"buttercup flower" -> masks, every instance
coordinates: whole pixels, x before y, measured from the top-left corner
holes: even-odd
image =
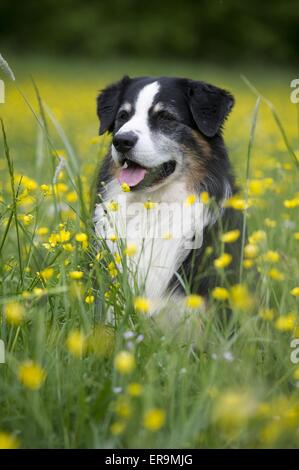
[[[133,354],[127,351],[121,351],[115,356],[114,365],[115,369],[121,374],[122,374],[126,375],[131,373],[135,368],[135,359]]]
[[[81,357],[85,349],[86,345],[86,340],[85,336],[81,331],[77,330],[72,330],[69,334],[66,341],[66,345],[69,352],[76,357]]]
[[[186,199],[185,203],[188,205],[194,205],[197,199],[196,195],[194,194],[190,194],[192,195],[189,195]]]
[[[141,395],[143,391],[143,386],[138,383],[137,383],[133,382],[135,383],[130,383],[127,388],[127,393],[133,397],[137,397]]]
[[[240,230],[236,229],[225,233],[221,236],[221,241],[223,241],[225,243],[232,243],[236,241],[240,236]]]
[[[164,410],[157,408],[153,408],[149,410],[144,414],[143,422],[143,426],[148,430],[154,432],[159,430],[165,424],[166,414]]]
[[[185,300],[186,307],[190,309],[196,309],[202,306],[204,302],[204,300],[202,296],[194,294],[190,294],[192,295],[188,295]]]
[[[266,262],[275,263],[276,263],[280,260],[280,256],[278,252],[270,250],[266,252],[263,257]]]
[[[232,286],[232,287],[230,291],[230,298],[233,308],[240,310],[248,310],[252,305],[252,298],[251,298],[247,288],[246,285],[240,284],[239,284]]]
[[[214,266],[217,268],[221,269],[226,267],[230,265],[232,261],[232,257],[231,255],[227,253],[223,253],[223,254],[214,260]]]
[[[74,280],[79,280],[83,278],[84,274],[84,272],[80,271],[72,271],[70,272],[69,273],[69,277]]]
[[[215,299],[223,301],[229,298],[229,294],[228,290],[222,287],[215,287],[212,292],[212,295]]]
[[[31,390],[37,390],[41,387],[44,382],[46,377],[46,373],[42,367],[38,364],[30,360],[28,360],[21,364],[18,371],[18,377],[20,382],[27,388]]]
[[[85,301],[87,304],[91,304],[94,303],[95,297],[93,295],[89,295],[85,297]]]
[[[0,430],[0,449],[15,449],[19,448],[19,440],[13,435],[6,432],[1,432]]]
[[[244,254],[246,258],[255,258],[257,255],[259,251],[259,249],[257,245],[253,244],[246,244],[244,248]]]
[[[291,295],[296,296],[294,297],[298,297],[299,295],[299,287],[296,287],[294,288],[290,291]]]
[[[25,310],[23,306],[20,303],[16,302],[10,302],[5,305],[4,310],[4,314],[7,322],[12,325],[14,326],[18,326],[23,320],[25,315]]]
[[[121,185],[121,188],[123,192],[130,192],[130,187],[127,183],[123,182]]]
[[[275,326],[278,330],[283,331],[289,331],[293,330],[296,324],[296,320],[297,320],[296,314],[292,313],[288,313],[290,314],[280,316],[280,317],[276,319]]]
[[[135,244],[131,243],[127,245],[124,251],[124,254],[130,257],[135,255],[137,252],[137,246]]]
[[[145,297],[139,297],[141,296],[134,298],[134,307],[136,311],[146,313],[149,311],[150,307],[150,300]]]

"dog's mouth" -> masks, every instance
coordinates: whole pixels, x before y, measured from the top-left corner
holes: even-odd
[[[156,167],[152,168],[144,167],[133,161],[127,158],[120,170],[118,178],[120,184],[126,183],[131,189],[140,189],[158,184],[160,183],[174,172],[176,167],[176,162],[173,160],[168,161]]]

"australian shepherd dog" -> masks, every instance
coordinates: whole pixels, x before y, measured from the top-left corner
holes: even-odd
[[[102,164],[98,179],[97,190],[98,200],[94,215],[96,232],[100,238],[105,238],[108,247],[114,255],[120,249],[116,239],[126,240],[123,246],[128,258],[132,274],[131,285],[150,300],[153,314],[168,303],[179,305],[186,293],[198,294],[207,299],[210,291],[217,282],[217,273],[212,260],[219,255],[221,245],[220,231],[240,228],[240,220],[231,209],[227,208],[225,202],[236,192],[233,174],[222,135],[223,125],[234,104],[234,97],[225,90],[203,82],[184,78],[158,77],[146,77],[130,78],[126,75],[120,81],[109,86],[100,93],[97,100],[97,112],[100,122],[100,134],[107,132],[112,134],[112,141],[109,151]],[[228,272],[232,275],[236,272],[236,264],[232,263]],[[235,251],[239,249],[236,242]]]

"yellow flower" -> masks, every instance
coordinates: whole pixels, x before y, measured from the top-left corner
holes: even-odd
[[[25,225],[29,225],[33,220],[33,215],[29,214],[24,215],[20,216],[20,218],[23,222]]]
[[[225,243],[232,243],[236,241],[240,236],[240,230],[236,229],[236,230],[229,231],[225,233],[221,236],[221,241]]]
[[[74,330],[69,333],[69,334],[66,341],[66,345],[69,352],[76,357],[81,357],[86,347],[86,339],[84,334],[79,330]]]
[[[20,304],[16,302],[12,302],[5,305],[4,310],[5,317],[8,323],[14,326],[18,326],[23,320],[25,315],[25,311],[23,306]]]
[[[42,236],[48,234],[49,230],[47,227],[39,227],[37,230],[37,235]]]
[[[128,418],[131,416],[132,412],[131,406],[129,401],[126,397],[120,396],[116,401],[114,404],[113,409],[116,414],[122,418]]]
[[[220,300],[225,300],[229,298],[229,294],[228,290],[222,287],[215,287],[212,292],[212,295],[215,299]]]
[[[117,436],[123,433],[125,429],[125,423],[120,421],[117,421],[112,424],[111,423],[110,430],[111,434],[114,434],[112,435]]]
[[[296,297],[298,297],[299,295],[299,287],[295,287],[290,291],[291,295],[292,295]]]
[[[154,208],[154,207],[158,204],[150,201],[146,201],[144,204],[144,207],[149,210]]]
[[[186,203],[188,205],[194,205],[196,201],[197,197],[196,199],[196,195],[192,194],[190,195],[186,198],[185,204]]]
[[[294,370],[293,375],[294,379],[299,381],[299,367],[298,367]]]
[[[36,297],[40,297],[44,295],[46,293],[46,289],[42,289],[42,288],[35,287],[33,290],[33,292]]]
[[[114,256],[115,262],[118,264],[122,263],[121,262],[121,258],[119,254],[120,253],[115,253]]]
[[[278,281],[283,281],[285,278],[284,274],[276,269],[277,268],[272,268],[272,269],[268,271],[268,276],[272,279]]]
[[[137,248],[135,244],[131,243],[127,245],[124,251],[124,254],[130,257],[135,255],[137,252]]]
[[[114,362],[114,366],[117,371],[121,374],[122,374],[126,375],[131,373],[134,369],[136,364],[135,363],[135,359],[133,354],[127,351],[120,351],[115,357]]]
[[[46,281],[50,279],[53,276],[54,270],[52,267],[49,267],[37,273],[42,279]]]
[[[249,193],[252,195],[257,196],[262,195],[265,191],[266,187],[265,189],[264,181],[262,180],[261,180],[254,179],[249,181]]]
[[[264,255],[264,257],[263,257],[266,262],[275,263],[276,263],[280,260],[280,256],[278,252],[276,251],[268,250]]]
[[[121,185],[121,188],[123,192],[130,192],[130,190],[131,190],[129,185],[127,183],[123,182]]]
[[[275,220],[269,218],[265,218],[264,222],[267,227],[271,228],[275,228],[277,224]]]
[[[51,247],[55,247],[59,241],[59,237],[58,234],[52,233],[49,238],[48,240]]]
[[[287,208],[295,208],[299,206],[299,198],[297,197],[289,200],[285,200],[284,202],[284,206]]]
[[[66,198],[66,200],[70,203],[76,202],[78,200],[78,196],[76,192],[74,191],[67,193]]]
[[[46,377],[46,373],[43,368],[39,365],[30,360],[29,360],[22,363],[19,368],[18,373],[18,377],[20,382],[27,388],[31,390],[38,390],[42,385]]]
[[[233,308],[240,310],[249,310],[252,305],[252,299],[250,295],[246,286],[241,284],[237,284],[233,286],[232,286],[230,290],[230,298]]]
[[[213,414],[214,414],[214,418],[222,427],[230,429],[231,428],[233,429],[237,426],[241,426],[245,422],[254,414],[257,405],[255,399],[247,392],[242,392],[228,391],[221,394],[219,398],[215,403]]]
[[[40,187],[41,191],[42,190],[44,197],[48,196],[50,195],[52,190],[51,191],[51,187],[47,186],[49,185],[43,184]]]
[[[66,229],[62,229],[61,231],[60,229],[58,240],[60,243],[64,243],[69,241],[70,239],[71,234],[70,232],[65,230]]]
[[[254,231],[249,237],[249,243],[254,245],[263,241],[266,239],[266,232],[262,230],[256,230],[258,231]]]
[[[265,308],[261,310],[260,310],[259,314],[261,318],[267,321],[272,321],[274,317],[274,311],[273,309]]]
[[[108,205],[107,206],[109,210],[113,211],[114,212],[118,211],[119,207],[119,205],[116,201],[112,200],[108,203]]]
[[[251,258],[251,259],[256,257],[259,251],[259,249],[257,245],[253,244],[247,244],[244,248],[244,254],[246,258]]]
[[[294,235],[295,240],[299,240],[299,232],[295,232]]]
[[[63,249],[68,252],[73,252],[74,250],[74,246],[70,243],[64,243],[63,245]]]
[[[84,272],[80,271],[72,271],[70,272],[69,273],[69,277],[74,280],[79,280],[83,278],[84,274]]]
[[[114,262],[110,262],[108,265],[108,270],[111,277],[114,278],[116,277],[118,272]]]
[[[82,243],[82,242],[86,242],[88,239],[88,237],[86,233],[80,232],[82,233],[77,233],[75,236],[75,240]]]
[[[0,449],[15,449],[19,448],[19,441],[16,437],[11,434],[5,432],[1,432],[0,430]]]
[[[119,239],[118,238],[116,234],[111,234],[108,238],[110,241],[115,242]]]
[[[143,426],[148,430],[154,432],[159,430],[165,423],[166,415],[164,410],[156,408],[153,408],[145,412],[143,419]]]
[[[219,269],[224,268],[230,265],[232,261],[232,257],[231,255],[227,253],[223,253],[223,254],[214,260],[214,266]]]
[[[207,191],[203,191],[200,195],[200,199],[201,203],[206,204],[208,204],[210,200],[209,195]]]
[[[38,184],[32,179],[25,175],[22,175],[22,184],[27,190],[31,191],[35,190],[38,186]]]
[[[244,268],[246,269],[250,269],[254,264],[252,259],[244,259],[243,264]]]
[[[203,305],[204,301],[203,297],[199,295],[193,294],[189,295],[188,295],[185,300],[186,307],[190,309],[197,309]]]
[[[138,383],[137,383],[133,382],[135,383],[130,383],[127,388],[127,391],[129,395],[133,397],[137,397],[141,395],[143,391],[143,386]]]
[[[296,324],[296,320],[297,318],[295,313],[288,313],[290,314],[280,316],[280,317],[276,319],[275,326],[278,330],[283,331],[288,331],[293,330]]]
[[[91,304],[94,303],[95,297],[92,295],[88,295],[87,297],[86,295],[85,301],[87,304]]]
[[[144,297],[139,296],[134,299],[134,308],[139,312],[147,313],[149,311],[150,307],[150,300]]]
[[[224,206],[233,208],[234,210],[238,210],[242,211],[247,208],[249,204],[243,199],[235,195],[236,196],[233,196],[229,199],[225,201]]]

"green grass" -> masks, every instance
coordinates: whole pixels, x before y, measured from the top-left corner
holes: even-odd
[[[6,81],[6,103],[0,106],[0,115],[3,121],[1,152],[0,210],[1,214],[0,241],[1,298],[0,335],[6,345],[6,364],[0,364],[0,446],[85,448],[90,447],[191,447],[299,447],[298,367],[290,361],[291,340],[299,336],[298,299],[289,292],[299,284],[299,202],[299,180],[293,150],[298,153],[297,109],[289,100],[289,84],[293,76],[292,71],[237,66],[230,71],[208,65],[119,61],[101,64],[62,61],[51,59],[7,57],[16,75],[16,84]],[[248,198],[251,204],[246,213],[246,223],[251,243],[258,250],[250,268],[242,267],[242,293],[226,283],[229,266],[223,271],[223,285],[229,292],[233,314],[229,326],[225,327],[217,320],[225,302],[211,299],[205,312],[201,313],[203,327],[198,329],[198,312],[187,312],[179,326],[168,326],[134,310],[134,293],[129,289],[126,270],[112,278],[103,261],[96,259],[90,197],[90,188],[96,169],[110,142],[107,136],[96,139],[98,125],[95,113],[95,98],[98,90],[125,73],[136,74],[182,75],[205,80],[225,87],[237,96],[237,104],[226,126],[225,137],[240,185],[245,189],[240,198]],[[240,72],[244,74],[259,91],[273,102],[277,111],[275,117],[262,99],[258,113],[254,114],[256,97],[240,77]],[[114,363],[119,351],[129,351],[134,362],[128,375],[121,373]],[[156,409],[153,416],[162,420],[154,431],[144,421],[147,411]],[[30,360],[42,369],[30,369],[27,376],[20,376],[24,362]],[[56,187],[52,182],[61,157],[66,161]],[[141,395],[133,397],[128,386],[133,383],[142,385]],[[88,247],[75,239],[78,233],[88,234]],[[112,260],[102,241],[103,258],[107,265]],[[84,272],[82,279],[74,281],[69,274],[74,271]],[[277,115],[286,133],[288,149],[276,119]],[[270,262],[264,255],[270,250],[277,252]],[[113,308],[116,324],[109,323],[109,312]],[[49,267],[53,269],[42,277],[38,273]],[[95,302],[89,304],[84,300],[93,294]],[[29,378],[38,380],[35,391]],[[196,332],[191,341],[187,338],[191,330]],[[48,234],[41,234],[40,227],[48,228]],[[225,247],[219,241],[219,255]],[[279,273],[268,275],[273,267]],[[245,246],[244,255],[248,261],[248,250]],[[128,330],[134,337],[126,339]]]

